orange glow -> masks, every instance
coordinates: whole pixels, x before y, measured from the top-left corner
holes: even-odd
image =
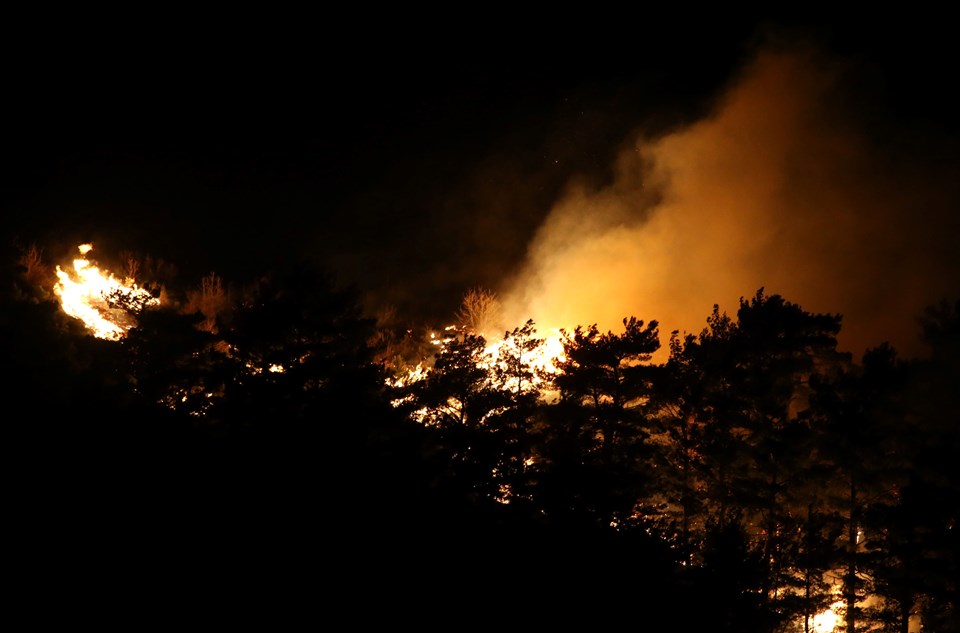
[[[825,59],[807,45],[778,46],[761,52],[736,76],[708,115],[666,134],[640,130],[628,138],[610,169],[610,180],[572,179],[527,244],[526,259],[500,290],[505,320],[516,323],[531,317],[543,327],[597,324],[601,330],[614,329],[625,315],[659,321],[661,333],[699,334],[714,304],[735,313],[739,299],[761,288],[784,296],[812,312],[844,314],[839,348],[856,356],[885,339],[906,356],[924,352],[911,328],[901,328],[926,306],[953,294],[956,282],[943,264],[953,261],[955,228],[939,220],[955,217],[955,177],[945,177],[937,165],[900,160],[885,142],[878,147],[870,126],[852,117],[843,89],[850,67],[843,61]],[[664,344],[652,358],[657,362],[668,360],[669,349]],[[917,208],[922,208],[938,221],[917,221]]]
[[[840,616],[839,611],[845,604],[841,601],[836,601],[829,608],[814,616],[812,620],[811,631],[817,633],[828,633],[833,631],[842,621]]]
[[[539,390],[541,399],[551,400],[556,394],[551,390],[548,377],[559,372],[555,363],[563,358],[562,336],[559,329],[554,329],[550,336],[544,337],[539,345],[520,359],[524,369],[533,370],[533,375],[529,385],[520,385],[517,377],[508,376],[503,383],[495,386],[512,391],[522,387],[532,387]],[[504,338],[487,344],[478,363],[479,367],[489,372],[486,381],[487,386],[493,382],[493,372],[495,368],[507,369],[505,355],[516,354],[515,343],[510,337]],[[431,366],[419,362],[416,366],[409,367],[402,373],[386,380],[389,386],[400,388],[411,386],[427,379],[430,374]],[[438,348],[437,354],[441,354],[446,345],[455,340],[459,330],[457,326],[450,325],[444,328],[444,334],[430,331],[429,342]],[[422,424],[428,425],[432,423],[432,411],[427,408],[420,408],[409,415]],[[392,401],[393,406],[398,407],[413,401],[413,397],[409,395]],[[447,405],[455,411],[461,404],[452,398]]]
[[[524,366],[531,369],[541,370],[550,375],[557,374],[556,362],[563,358],[563,349],[562,338],[559,329],[553,329],[550,335],[543,338],[541,343],[528,356],[521,359]],[[503,363],[502,355],[518,352],[512,339],[505,338],[486,345],[485,353],[493,360],[486,366],[489,368],[495,365]],[[518,386],[514,382],[505,386],[512,389]],[[535,384],[542,386],[542,380],[535,380]]]
[[[81,257],[73,260],[72,269],[65,271],[57,264],[56,271],[58,280],[53,289],[60,300],[62,308],[66,314],[81,320],[95,337],[110,340],[117,340],[123,337],[130,328],[136,326],[136,319],[128,310],[117,306],[118,298],[128,305],[139,307],[159,304],[159,299],[151,295],[149,291],[138,286],[132,279],[120,280],[108,271],[103,271],[85,256],[94,248],[90,243],[78,246]]]

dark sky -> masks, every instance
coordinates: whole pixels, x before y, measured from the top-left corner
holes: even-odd
[[[772,28],[766,15],[627,15],[600,13],[520,21],[509,15],[446,17],[433,14],[372,16],[131,16],[118,24],[86,15],[82,23],[34,24],[3,44],[4,117],[2,214],[10,236],[40,244],[51,258],[65,256],[79,241],[92,241],[102,254],[132,250],[173,262],[187,286],[211,270],[239,282],[283,259],[309,256],[409,318],[442,320],[452,314],[465,290],[480,285],[500,292],[514,312],[553,326],[548,310],[568,320],[609,322],[623,311],[696,331],[715,302],[734,312],[737,295],[752,295],[760,284],[815,311],[844,312],[865,333],[850,346],[872,342],[894,322],[875,323],[867,318],[897,302],[897,318],[956,286],[958,264],[951,254],[957,223],[957,97],[953,95],[957,57],[948,22],[935,16],[871,16],[870,21],[779,16]],[[926,255],[910,274],[890,284],[892,266],[917,251]],[[577,298],[563,294],[575,284],[593,285],[603,297]],[[659,277],[657,288],[629,280]],[[865,242],[871,247],[851,259],[843,258]],[[571,308],[586,299],[596,314]],[[907,221],[933,228],[903,232]],[[652,252],[669,242],[671,258]],[[854,234],[861,224],[875,227],[870,234]],[[824,240],[840,226],[845,238]]]

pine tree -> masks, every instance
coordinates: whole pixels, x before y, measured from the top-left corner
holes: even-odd
[[[590,522],[602,525],[621,522],[633,516],[640,500],[646,497],[645,486],[650,483],[651,449],[647,442],[651,430],[647,412],[653,390],[653,367],[648,364],[654,352],[659,348],[658,323],[652,320],[649,325],[631,316],[623,320],[623,334],[601,333],[595,324],[587,328],[579,326],[572,332],[563,331],[564,354],[558,365],[559,372],[553,381],[561,397],[549,417],[546,443],[550,470],[546,480],[571,488],[563,492],[557,487],[552,492],[567,497],[563,510]]]
[[[863,616],[862,602],[870,591],[867,543],[876,527],[869,524],[868,508],[893,503],[895,490],[902,484],[904,466],[909,460],[909,447],[902,442],[903,420],[894,415],[890,397],[900,379],[894,351],[886,345],[865,353],[862,366],[844,369],[830,376],[817,374],[811,378],[809,421],[817,437],[817,458],[830,466],[832,475],[824,481],[823,493],[827,503],[840,515],[844,530],[842,540],[842,599],[845,631],[854,633]]]

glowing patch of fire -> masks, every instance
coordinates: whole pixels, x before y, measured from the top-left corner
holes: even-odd
[[[812,633],[817,633],[821,632],[828,633],[833,631],[841,622],[841,618],[838,611],[843,608],[844,604],[842,601],[836,601],[829,608],[818,614],[813,619],[811,629]]]
[[[550,389],[549,377],[558,373],[557,362],[564,358],[563,340],[559,329],[554,329],[551,336],[545,338],[521,360],[523,367],[530,370],[536,370],[530,378],[529,385],[538,390],[542,399],[549,400],[557,395]],[[505,368],[504,356],[517,353],[516,343],[507,337],[487,344],[477,366],[492,373],[495,367]],[[413,385],[428,378],[431,368],[421,363],[409,369],[403,374],[386,381],[389,386],[400,388]],[[430,343],[442,349],[457,337],[458,327],[450,325],[444,329],[448,334],[441,336],[434,332],[429,333]],[[420,408],[411,414],[412,418],[421,423],[429,424],[431,410],[425,408]],[[510,390],[515,390],[522,386],[517,377],[509,377],[501,387]],[[391,401],[394,407],[398,407],[413,400],[413,396],[408,396]],[[459,403],[451,400],[450,406],[457,408]]]
[[[79,247],[81,257],[73,260],[73,271],[63,271],[59,265],[55,268],[58,279],[53,290],[60,299],[62,308],[66,314],[81,320],[96,337],[111,340],[117,340],[123,337],[130,328],[136,325],[135,317],[125,309],[117,307],[117,300],[121,298],[126,305],[141,307],[159,304],[159,299],[151,295],[149,291],[136,285],[132,279],[120,280],[108,271],[102,271],[85,257],[93,245],[85,244]]]

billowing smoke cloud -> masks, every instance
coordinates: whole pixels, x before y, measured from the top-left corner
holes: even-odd
[[[614,182],[598,191],[576,183],[553,209],[529,246],[526,265],[503,294],[506,315],[512,324],[532,317],[541,329],[594,324],[617,333],[625,316],[659,321],[663,347],[671,331],[699,333],[714,304],[734,316],[741,297],[751,298],[761,286],[767,295],[778,294],[811,312],[843,315],[840,347],[858,359],[865,349],[889,340],[904,357],[921,353],[916,318],[923,308],[960,292],[954,242],[957,235],[958,188],[950,170],[930,148],[935,138],[916,139],[909,127],[894,127],[883,119],[884,108],[871,101],[856,63],[827,59],[807,47],[777,48],[758,53],[706,119],[663,137],[649,139],[641,133],[619,157]]]

